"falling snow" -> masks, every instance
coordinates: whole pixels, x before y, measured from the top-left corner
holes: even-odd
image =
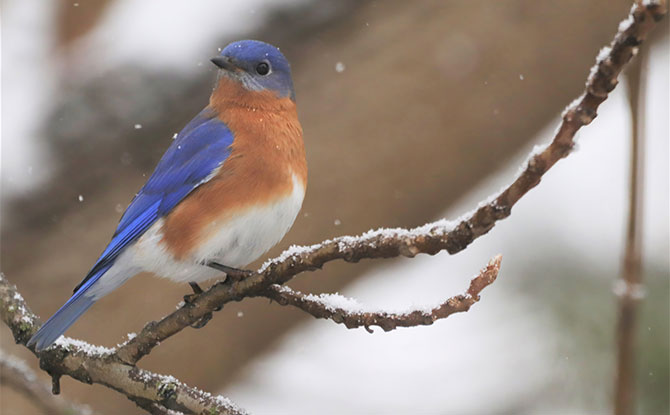
[[[121,157],[120,160],[121,164],[124,165],[130,165],[132,162],[133,158],[131,154],[127,152],[124,152]]]

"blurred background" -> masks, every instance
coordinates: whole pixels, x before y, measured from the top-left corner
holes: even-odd
[[[563,108],[579,94],[599,48],[608,43],[632,4],[625,0],[505,1],[452,1],[256,0],[250,1],[2,0],[2,176],[1,269],[42,319],[51,315],[67,298],[106,245],[124,209],[152,171],[174,134],[206,104],[216,73],[208,58],[233,39],[254,38],[277,44],[292,63],[300,117],[303,124],[310,172],[307,197],[294,227],[269,257],[294,244],[310,244],[342,234],[358,234],[375,227],[413,227],[444,216],[455,218],[510,181],[533,146],[549,141]],[[501,275],[470,312],[453,316],[432,326],[368,334],[257,299],[227,305],[203,330],[186,330],[167,341],[140,363],[143,368],[173,375],[192,386],[224,394],[255,414],[333,414],[448,413],[471,414],[607,413],[612,404],[616,302],[612,287],[620,275],[627,208],[630,111],[623,82],[601,108],[595,123],[579,132],[577,152],[551,170],[541,184],[516,206],[511,216],[461,254],[347,264],[331,262],[324,270],[295,278],[290,286],[309,293],[338,292],[387,309],[435,303],[465,290],[471,277],[496,253],[504,256]],[[646,94],[647,161],[645,165],[644,268],[647,289],[638,336],[638,404],[641,414],[669,412],[669,318],[668,19],[654,33],[642,54]],[[148,322],[170,313],[189,288],[143,274],[102,300],[68,331],[69,336],[112,347]],[[62,395],[104,414],[140,412],[117,392],[63,378]],[[0,386],[0,412],[10,414],[38,411],[24,396]],[[38,369],[36,358],[14,343],[8,328],[1,327],[0,347]]]

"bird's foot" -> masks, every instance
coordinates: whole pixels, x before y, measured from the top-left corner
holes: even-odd
[[[193,294],[189,294],[184,296],[184,301],[188,304],[192,304],[203,291],[201,287],[197,283],[193,282],[188,282],[194,292]],[[190,326],[197,329],[204,327],[213,317],[213,312],[209,312],[204,315]],[[216,311],[220,310],[220,308],[217,308]]]
[[[198,329],[203,328],[213,317],[213,312],[209,312],[205,314],[199,319],[190,325],[193,328]]]
[[[190,326],[194,328],[195,329],[200,329],[206,326],[209,321],[215,316],[210,312],[208,313],[207,313],[201,317]]]
[[[229,282],[237,282],[249,277],[256,272],[249,270],[238,269],[214,262],[210,262],[206,265],[212,268],[225,273]]]
[[[197,283],[193,282],[189,282],[189,284],[193,290],[193,294],[188,294],[183,297],[185,303],[190,304],[191,304],[196,300],[199,295],[203,293],[202,289]]]

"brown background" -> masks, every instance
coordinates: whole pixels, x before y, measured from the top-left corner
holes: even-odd
[[[580,91],[596,53],[610,38],[630,6],[628,1],[584,0],[541,2],[531,0],[489,1],[387,1],[343,2],[328,14],[325,0],[308,7],[279,11],[263,25],[263,30],[235,36],[263,39],[279,45],[292,62],[300,115],[304,127],[309,167],[309,186],[303,209],[290,234],[268,255],[275,255],[291,244],[310,244],[336,235],[358,233],[380,226],[414,226],[428,221],[521,148]],[[116,205],[126,205],[167,147],[171,136],[205,105],[215,72],[204,69],[196,79],[181,79],[166,73],[148,74],[125,66],[93,81],[80,83],[63,75],[59,108],[50,120],[45,142],[59,163],[49,184],[7,206],[2,227],[2,271],[15,283],[35,312],[47,318],[63,303],[106,244],[119,218]],[[169,373],[190,384],[215,392],[233,380],[243,365],[271,347],[280,335],[305,315],[258,299],[229,305],[201,330],[188,329],[161,345],[140,366],[163,373]],[[137,277],[93,307],[67,334],[110,347],[122,341],[126,333],[139,331],[145,322],[168,314],[189,288],[148,276]],[[57,53],[67,56],[68,45],[94,28],[110,1],[83,2],[77,11],[63,0]],[[62,379],[63,394],[104,413],[137,412],[134,405],[112,390]],[[310,292],[335,291],[377,263],[365,262],[354,265],[334,263],[309,278],[297,278],[293,287]],[[136,106],[135,114],[154,111],[141,130],[133,130],[134,121],[109,116],[110,92],[123,104]],[[146,106],[131,90],[129,72],[165,103],[160,110]],[[26,413],[32,406],[13,392],[3,389],[2,413]],[[13,345],[8,329],[2,328],[1,348],[24,358],[36,369],[37,361],[22,349]],[[79,105],[86,105],[92,119],[78,119]],[[341,74],[333,69],[339,60],[347,67]],[[84,204],[77,201],[78,193],[86,195]],[[232,39],[221,39],[222,46]]]

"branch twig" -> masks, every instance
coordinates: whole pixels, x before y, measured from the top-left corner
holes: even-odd
[[[237,415],[247,413],[222,396],[215,396],[184,384],[171,376],[164,376],[120,362],[115,356],[114,350],[90,345],[80,341],[61,338],[54,346],[40,353],[40,367],[51,375],[53,380],[52,392],[58,393],[59,378],[64,374],[84,383],[98,383],[120,392],[135,402],[141,401],[156,404],[168,409],[191,414],[211,413]],[[15,287],[9,283],[4,274],[0,273],[0,317],[11,330],[16,342],[24,345],[39,326],[37,317],[32,313]]]
[[[269,287],[261,295],[271,299],[282,305],[291,305],[300,309],[317,318],[329,319],[339,324],[343,324],[349,329],[363,327],[372,334],[371,326],[379,326],[385,331],[390,331],[400,327],[412,327],[422,325],[431,325],[434,321],[445,318],[455,313],[468,311],[473,304],[479,301],[479,294],[486,287],[495,281],[499,271],[502,257],[498,255],[489,262],[471,282],[469,288],[465,294],[452,297],[436,307],[424,310],[416,309],[401,313],[391,313],[383,311],[360,311],[357,306],[350,308],[339,305],[343,297],[338,296],[336,305],[329,301],[330,296],[326,295],[317,296],[304,294],[293,290],[286,286],[274,285]]]
[[[602,50],[587,80],[584,93],[565,110],[562,121],[551,143],[540,152],[532,154],[522,172],[515,181],[490,201],[484,202],[472,213],[456,223],[441,220],[413,229],[383,229],[372,231],[357,237],[345,236],[307,247],[292,247],[277,258],[268,262],[255,274],[241,281],[233,283],[218,283],[202,294],[193,302],[185,305],[158,322],[151,322],[133,339],[119,349],[117,355],[122,361],[132,364],[137,362],[158,344],[229,302],[238,301],[245,297],[258,296],[271,285],[285,283],[300,273],[321,268],[327,262],[340,259],[349,262],[356,262],[362,259],[385,258],[401,256],[412,257],[420,253],[435,254],[443,250],[453,254],[464,249],[477,238],[492,229],[496,222],[509,216],[512,208],[522,196],[539,183],[542,177],[556,162],[569,154],[574,144],[574,136],[581,127],[588,124],[596,117],[598,108],[617,84],[617,76],[649,32],[665,14],[665,3],[660,4],[645,0],[645,4],[636,3],[627,18],[620,24],[619,29],[610,45]]]
[[[38,379],[36,374],[23,361],[0,350],[0,384],[8,386],[25,395],[29,400],[46,413],[57,415],[57,414],[68,415],[77,415],[92,414],[91,410],[86,407],[81,406],[68,402],[63,398],[52,394],[50,388]]]
[[[631,111],[631,141],[629,206],[623,265],[621,280],[617,282],[616,291],[619,296],[619,312],[617,326],[617,360],[614,407],[616,415],[630,415],[634,414],[635,376],[635,341],[637,326],[638,305],[643,297],[644,291],[642,276],[641,251],[643,199],[644,131],[644,83],[642,79],[642,59],[639,58],[629,66],[627,73],[629,106]]]

